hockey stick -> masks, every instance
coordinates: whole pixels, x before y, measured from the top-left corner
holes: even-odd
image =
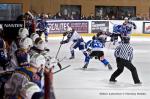
[[[72,65],[69,65],[59,70],[54,72],[53,74],[55,74],[61,71],[66,69]]]
[[[57,59],[59,53],[62,45],[61,43],[60,45],[55,58]],[[62,41],[63,41],[65,36],[63,36]]]
[[[56,99],[53,91],[52,78],[53,80],[53,74],[55,74],[71,66],[72,65],[69,65],[65,67],[53,73],[52,72],[51,70],[53,69],[50,69],[49,72],[45,72],[44,75],[45,79],[44,80],[45,87],[44,92],[44,99]]]
[[[61,59],[62,60],[56,59],[59,61],[57,62],[62,62],[65,58],[66,60],[66,56]]]

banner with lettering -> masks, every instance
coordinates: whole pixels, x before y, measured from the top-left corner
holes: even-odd
[[[96,33],[100,31],[100,30],[105,31],[108,29],[109,29],[109,21],[92,21],[91,24],[91,31],[92,33]]]
[[[62,21],[48,21],[49,29],[49,33],[61,33],[65,32],[68,26],[72,27],[74,29],[79,33],[88,33],[88,21],[64,21],[66,22]]]
[[[19,29],[24,27],[24,22],[22,21],[0,21],[1,26],[2,25],[4,32],[4,37],[8,39],[12,39],[11,40],[16,38],[16,37],[18,34]]]

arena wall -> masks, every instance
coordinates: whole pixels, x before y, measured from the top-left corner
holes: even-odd
[[[145,16],[149,16],[150,4],[150,0],[104,0],[106,1],[102,0],[0,0],[0,3],[22,3],[23,5],[23,12],[25,12],[31,9],[38,13],[43,13],[41,12],[47,13],[51,13],[53,15],[60,11],[60,5],[81,5],[81,14],[84,15],[88,16],[92,13],[95,13],[95,6],[97,5],[114,6],[136,6],[136,15]]]

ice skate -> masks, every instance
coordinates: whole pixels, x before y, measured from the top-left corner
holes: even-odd
[[[87,69],[88,63],[87,63],[81,68],[86,69]]]
[[[72,56],[68,59],[74,59],[76,57]]]

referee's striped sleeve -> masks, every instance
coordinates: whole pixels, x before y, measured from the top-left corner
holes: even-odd
[[[133,58],[133,48],[131,48],[129,52],[129,60],[131,61]]]
[[[115,49],[114,55],[116,58],[119,57],[120,46],[117,46]]]

